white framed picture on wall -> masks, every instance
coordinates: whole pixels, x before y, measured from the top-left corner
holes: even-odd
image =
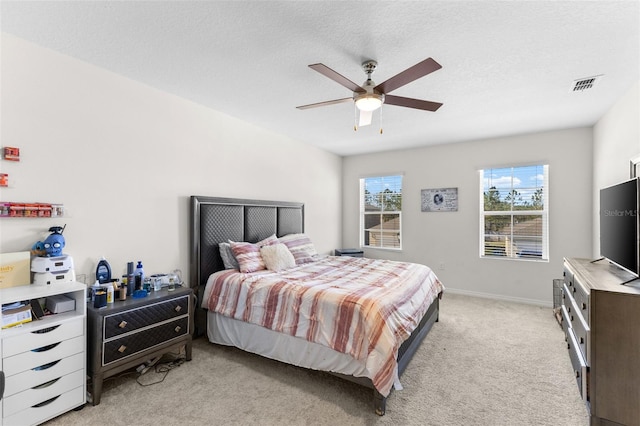
[[[439,188],[435,189],[421,189],[421,212],[449,212],[458,210],[458,188]]]

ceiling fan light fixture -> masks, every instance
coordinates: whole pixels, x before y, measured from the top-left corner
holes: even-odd
[[[384,94],[368,93],[356,96],[355,101],[357,108],[361,111],[373,111],[381,107],[384,101]]]

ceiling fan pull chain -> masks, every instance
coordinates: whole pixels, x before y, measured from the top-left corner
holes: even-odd
[[[354,131],[357,131],[357,127],[358,111],[357,107],[354,101]]]
[[[382,104],[380,107],[379,117],[380,125],[380,134],[383,134],[382,121]]]

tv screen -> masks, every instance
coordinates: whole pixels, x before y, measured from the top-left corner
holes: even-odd
[[[639,192],[638,177],[619,184],[600,189],[600,255],[637,276],[640,272],[639,244],[639,225],[638,208]]]

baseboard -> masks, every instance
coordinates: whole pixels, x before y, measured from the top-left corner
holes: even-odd
[[[547,301],[507,296],[488,293],[470,291],[466,290],[457,289],[453,289],[449,287],[446,287],[445,292],[445,299],[447,293],[457,294],[470,296],[490,299],[508,301],[512,302],[545,307],[552,308],[554,303]]]

